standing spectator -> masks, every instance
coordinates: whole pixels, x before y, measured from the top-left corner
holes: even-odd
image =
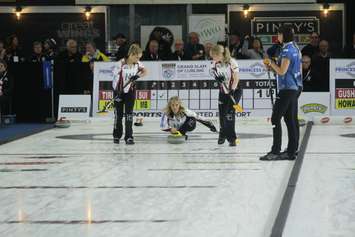
[[[8,48],[6,49],[7,55],[7,61],[16,63],[19,62],[24,62],[25,60],[25,58],[22,50],[20,46],[19,45],[19,40],[17,36],[16,35],[12,35],[7,38],[7,40]]]
[[[87,76],[88,79],[84,82],[86,82],[84,86],[84,94],[89,94],[92,92],[93,82],[93,80],[94,62],[101,61],[109,61],[109,58],[104,54],[97,49],[95,43],[93,42],[87,42],[85,46],[86,50],[86,52],[84,56],[83,54],[82,61],[84,63],[88,63],[90,68],[90,72]]]
[[[251,40],[252,44],[252,46],[249,50],[249,35],[245,36],[242,48],[242,54],[249,59],[262,59],[266,57],[266,55],[263,50],[263,46],[261,41],[259,38],[255,37]]]
[[[311,58],[307,55],[303,55],[302,58],[302,69],[303,87],[303,91],[313,91],[312,84],[313,83],[311,69]]]
[[[43,62],[45,59],[45,55],[44,57],[43,52],[42,43],[38,41],[35,41],[33,44],[33,52],[31,57],[30,57],[28,61],[31,62],[36,63]]]
[[[117,47],[117,51],[115,55],[116,60],[118,61],[123,58],[126,57],[128,52],[129,46],[128,42],[124,34],[120,33],[118,33],[114,38]]]
[[[310,36],[310,43],[305,46],[302,50],[302,55],[307,55],[311,58],[319,52],[319,34],[315,32],[312,32]]]
[[[157,40],[150,40],[148,43],[146,48],[144,52],[142,57],[142,61],[156,61],[161,60],[161,58],[159,54],[159,44]]]
[[[82,58],[82,62],[89,62],[91,65],[92,70],[93,68],[93,63],[96,61],[109,61],[109,58],[104,54],[97,49],[95,43],[93,42],[88,42],[85,47],[86,49],[86,53]]]
[[[329,61],[330,57],[329,48],[328,42],[325,40],[321,40],[319,44],[319,51],[312,59],[312,72],[313,76],[312,80],[314,79],[313,87],[315,91],[322,91],[326,92],[329,91]]]
[[[211,56],[210,55],[210,51],[213,46],[213,44],[209,42],[207,42],[204,46],[205,54],[205,58],[203,59],[208,60],[212,60]]]
[[[204,60],[204,56],[205,54],[203,45],[199,43],[199,37],[198,33],[194,32],[191,32],[189,35],[189,43],[186,45],[185,52],[186,53],[189,60]]]
[[[352,36],[352,44],[350,45],[345,46],[343,52],[344,57],[347,58],[355,58],[355,31]]]
[[[10,107],[11,99],[13,88],[13,80],[12,76],[8,73],[7,68],[7,64],[5,60],[1,59],[0,60],[0,106],[0,110],[5,114],[9,113],[11,109]]]
[[[66,49],[58,54],[57,59],[58,61],[63,62],[76,63],[81,62],[82,56],[80,52],[78,52],[78,48],[77,43],[74,39],[68,39],[67,43],[66,44]]]
[[[187,56],[184,50],[184,44],[183,40],[179,39],[176,39],[175,42],[174,47],[175,45],[175,51],[172,55],[171,60],[175,60],[179,61],[184,60],[188,60]]]
[[[5,60],[6,58],[5,59],[6,55],[6,51],[4,42],[1,40],[0,41],[0,59],[1,59]]]
[[[242,46],[241,37],[239,33],[235,32],[229,36],[229,48],[232,57],[238,59],[242,59],[244,58],[241,52]]]
[[[52,38],[48,38],[50,39],[46,39],[43,44],[44,49],[44,53],[46,60],[51,61],[49,60],[53,60],[56,56],[56,48],[57,44],[55,40]]]

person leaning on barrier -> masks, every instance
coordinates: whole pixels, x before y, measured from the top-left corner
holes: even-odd
[[[11,100],[14,84],[13,77],[8,73],[7,68],[7,64],[5,60],[1,59],[0,60],[0,106],[0,110],[2,114],[6,114],[10,112],[10,106]]]
[[[301,92],[302,87],[301,68],[301,54],[299,49],[293,40],[294,38],[294,30],[289,26],[281,26],[278,31],[278,41],[283,44],[283,47],[277,64],[268,58],[263,59],[265,66],[274,71],[277,75],[278,94],[273,108],[271,121],[273,129],[273,144],[270,152],[260,158],[260,160],[295,160],[298,147],[299,132],[298,127],[297,114],[298,98]],[[281,118],[284,117],[288,133],[288,145],[285,152],[281,153],[282,135]]]

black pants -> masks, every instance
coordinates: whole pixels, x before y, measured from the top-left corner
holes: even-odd
[[[188,132],[193,131],[196,127],[196,119],[192,117],[186,117],[186,119],[182,126],[177,130],[182,134],[185,135],[187,131]]]
[[[124,139],[126,140],[129,138],[133,138],[133,131],[132,127],[133,121],[133,110],[135,99],[135,92],[133,91],[129,91],[128,93],[124,93],[122,96],[122,100],[119,102],[115,101],[114,103],[115,111],[115,117],[113,133],[113,137],[116,138],[120,139],[121,138],[123,133],[123,128],[122,121],[124,114],[125,116],[125,135]]]
[[[298,91],[296,90],[281,90],[278,95],[275,102],[273,109],[271,121],[273,126],[273,140],[272,153],[279,153],[281,149],[282,138],[282,134],[281,119],[283,116],[287,127],[288,133],[288,142],[287,151],[289,155],[294,155],[297,149],[298,144],[297,140],[299,139],[299,133],[297,123],[298,123],[297,118],[297,110],[298,112],[297,105],[298,105],[297,101]]]
[[[220,128],[219,137],[221,138],[225,138],[230,142],[234,141],[236,139],[235,124],[235,110],[233,107],[233,103],[229,95],[224,93],[220,91],[218,100],[219,120],[220,124]],[[242,95],[242,89],[238,89],[234,92],[233,96],[235,99],[236,103],[239,103],[240,99]]]
[[[297,92],[296,104],[294,108],[296,110],[294,114],[294,118],[296,125],[296,151],[298,151],[299,147],[300,130],[298,118],[298,102],[299,96],[300,96],[302,91],[302,87],[299,87],[298,94]]]

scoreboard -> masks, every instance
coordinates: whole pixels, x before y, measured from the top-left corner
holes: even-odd
[[[218,106],[218,102],[219,86],[210,73],[212,62],[208,61],[166,61],[162,62],[142,62],[147,69],[149,75],[136,81],[136,96],[135,111],[156,112],[161,111],[167,104],[169,98],[173,96],[179,96],[182,100],[185,106],[192,110],[199,112],[212,112],[213,116],[217,116]],[[270,94],[275,92],[276,85],[274,75],[269,78],[261,60],[238,60],[240,81],[239,85],[243,90],[243,94],[240,103],[245,112],[243,113],[237,113],[237,116],[267,116],[271,114],[271,105]],[[115,62],[101,62],[95,63],[94,72],[94,113],[101,110],[109,101],[113,97],[112,88],[112,72],[115,66]]]

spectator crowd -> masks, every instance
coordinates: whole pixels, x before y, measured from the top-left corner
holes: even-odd
[[[21,45],[21,40],[15,35],[11,35],[2,40],[0,37],[0,78],[4,78],[0,82],[0,105],[9,100],[13,86],[11,74],[7,69],[10,64],[23,62],[34,63],[39,63],[45,61],[52,61],[62,63],[88,63],[92,71],[94,61],[112,61],[119,60],[127,55],[128,49],[131,43],[138,43],[136,42],[129,42],[124,34],[120,33],[113,38],[115,46],[115,50],[108,53],[99,50],[96,46],[94,42],[86,42],[84,49],[79,49],[77,40],[71,39],[67,39],[64,50],[58,52],[58,46],[56,40],[52,38],[41,41],[37,40],[32,43],[32,53],[26,56]],[[309,43],[302,48],[302,66],[304,87],[304,91],[329,91],[329,60],[331,57],[350,58],[355,58],[355,32],[352,36],[352,44],[344,47],[342,52],[332,52],[332,48],[326,39],[322,38],[318,33],[314,32],[309,35]],[[155,31],[151,34],[143,52],[142,61],[173,60],[211,60],[209,52],[213,45],[212,43],[201,44],[198,33],[194,32],[189,33],[187,43],[180,39],[174,39],[170,32]],[[243,37],[240,33],[235,32],[230,34],[227,41],[216,43],[229,47],[232,57],[239,60],[246,59],[261,59],[268,57],[276,60],[283,46],[277,42],[266,50],[264,48],[261,39],[257,37],[247,35]]]

